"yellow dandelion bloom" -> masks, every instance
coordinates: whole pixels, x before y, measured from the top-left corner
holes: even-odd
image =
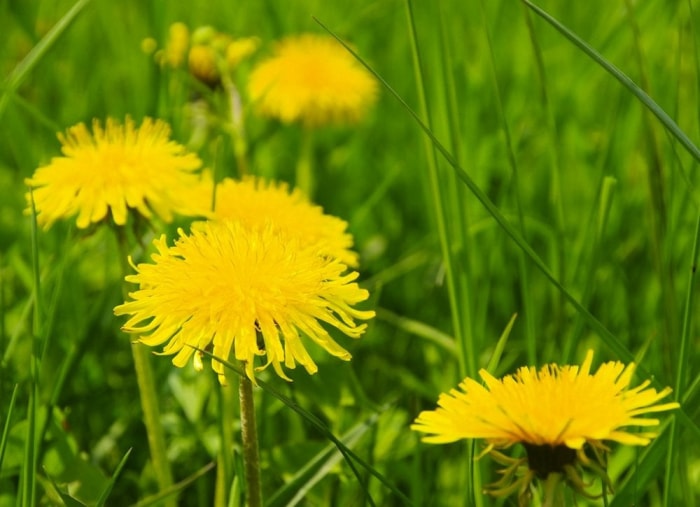
[[[585,443],[599,451],[605,451],[604,440],[631,445],[647,445],[656,434],[652,432],[631,432],[626,429],[630,426],[649,427],[659,425],[659,420],[638,417],[644,414],[665,411],[680,407],[677,402],[657,403],[671,393],[670,387],[657,392],[647,380],[635,388],[629,388],[635,368],[634,362],[626,366],[616,361],[603,363],[594,374],[590,372],[594,351],[589,350],[582,366],[549,364],[538,371],[535,367],[522,367],[514,374],[498,379],[482,369],[479,373],[485,385],[470,378],[464,379],[457,388],[440,395],[437,409],[422,412],[410,428],[428,435],[422,439],[430,443],[448,443],[463,439],[483,439],[488,443],[487,451],[497,448],[506,448],[517,443],[522,443],[528,454],[530,471],[539,478],[546,478],[550,473],[571,472],[566,468],[587,461],[583,452]]]
[[[173,214],[193,214],[190,206],[182,196],[194,186],[200,177],[194,173],[202,164],[196,155],[187,152],[184,147],[170,139],[170,127],[164,121],[145,118],[138,129],[128,116],[123,125],[108,118],[104,129],[96,119],[91,134],[83,122],[68,129],[65,134],[59,133],[63,156],[53,158],[50,163],[37,169],[26,182],[33,190],[38,223],[48,229],[57,220],[77,216],[77,227],[84,228],[106,218],[109,212],[117,225],[125,225],[129,209],[134,209],[148,219],[154,213],[166,222],[172,221]]]
[[[353,239],[351,234],[347,232],[348,223],[339,218],[324,213],[321,207],[310,202],[299,189],[290,190],[286,183],[278,183],[248,175],[241,180],[226,178],[216,185],[215,208],[213,212],[208,212],[211,208],[213,183],[204,178],[197,197],[192,197],[200,210],[201,215],[214,219],[232,219],[241,222],[250,227],[262,225],[268,221],[286,234],[294,237],[305,244],[313,247],[323,255],[337,258],[346,265],[353,267],[358,266],[358,254],[352,250]]]
[[[256,102],[262,114],[288,122],[301,121],[310,126],[342,121],[355,121],[361,118],[377,97],[377,81],[333,38],[307,34],[285,39],[278,44],[274,56],[256,66],[251,74],[248,88],[251,99]]]
[[[321,323],[334,327],[352,338],[361,337],[367,324],[356,324],[355,319],[371,319],[375,312],[355,310],[352,306],[367,299],[369,293],[356,284],[357,272],[346,272],[346,266],[338,260],[320,256],[315,247],[306,245],[269,224],[251,227],[237,221],[214,221],[201,224],[189,235],[182,231],[174,246],[169,247],[164,236],[154,241],[157,251],[152,257],[154,263],[135,266],[137,274],[128,276],[125,280],[139,285],[139,289],[129,294],[132,300],[115,308],[115,315],[131,315],[122,330],[139,335],[140,341],[150,346],[165,344],[163,354],[174,354],[173,363],[180,367],[186,364],[196,350],[213,345],[213,355],[227,360],[232,352],[235,359],[244,362],[248,377],[254,379],[256,356],[266,356],[266,362],[256,370],[264,369],[271,364],[280,377],[287,379],[282,367],[294,368],[298,362],[310,373],[317,372],[317,366],[307,351],[302,337],[306,337],[336,357],[349,361],[352,355],[335,341]],[[214,360],[213,368],[222,376],[223,365]]]

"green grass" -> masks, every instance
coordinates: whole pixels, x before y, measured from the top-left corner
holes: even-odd
[[[671,386],[682,405],[673,418],[663,413],[659,438],[646,448],[612,447],[608,470],[616,491],[604,500],[578,500],[578,505],[700,506],[700,365],[697,285],[700,137],[700,36],[693,2],[586,3],[494,1],[470,2],[319,2],[207,2],[195,8],[173,2],[44,1],[0,3],[0,32],[5,36],[0,62],[0,461],[0,505],[153,505],[163,499],[150,458],[129,342],[112,310],[122,299],[120,250],[110,230],[78,231],[69,221],[36,232],[27,209],[25,178],[60,152],[55,132],[91,118],[155,116],[171,122],[177,140],[186,144],[192,133],[185,107],[193,90],[185,75],[164,74],[139,47],[149,35],[163,43],[170,23],[181,20],[191,27],[208,24],[233,35],[261,37],[260,58],[283,35],[309,31],[338,35],[385,84],[371,116],[357,126],[325,129],[314,136],[315,199],[328,212],[348,220],[361,258],[361,280],[378,315],[361,341],[337,339],[354,354],[350,364],[313,352],[320,369],[314,377],[295,369],[289,384],[266,371],[255,393],[264,498],[272,505],[517,505],[516,499],[494,500],[479,490],[497,477],[489,458],[472,462],[480,444],[424,445],[408,427],[421,410],[434,408],[438,395],[483,367],[500,376],[526,364],[580,362],[588,348],[596,349],[596,361],[639,361],[638,381],[651,377],[655,386]],[[234,505],[241,500],[243,466],[235,388],[220,390],[214,372],[174,368],[167,357],[153,356],[152,365],[178,505]],[[262,119],[245,109],[252,171],[292,182],[304,135],[298,128]],[[197,152],[219,176],[235,174],[236,160],[227,132],[216,129]],[[234,451],[221,456],[222,435]]]

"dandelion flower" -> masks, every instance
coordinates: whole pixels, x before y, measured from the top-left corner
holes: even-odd
[[[39,224],[48,229],[56,220],[77,216],[77,227],[85,228],[106,218],[109,212],[117,225],[125,225],[130,208],[147,218],[155,214],[166,222],[172,221],[173,214],[193,214],[184,197],[200,177],[194,173],[202,164],[197,156],[187,152],[183,146],[169,139],[170,127],[164,121],[145,118],[138,129],[128,116],[123,126],[112,119],[107,119],[104,129],[96,119],[91,134],[83,122],[58,135],[64,156],[53,158],[49,164],[39,168],[26,182],[32,189]]]
[[[274,56],[259,64],[251,73],[248,90],[251,98],[258,106],[261,113],[288,123],[300,121],[308,125],[318,125],[337,122],[359,120],[376,98],[377,84],[373,76],[360,66],[348,52],[336,41],[328,37],[308,34],[285,39],[278,44]]]
[[[226,178],[216,185],[215,206],[214,212],[207,212],[211,207],[213,182],[203,179],[198,198],[194,198],[201,209],[200,214],[215,219],[232,219],[243,222],[248,226],[260,226],[268,219],[275,227],[296,238],[301,242],[314,247],[323,255],[334,257],[351,267],[356,267],[358,263],[358,255],[352,250],[353,238],[347,231],[348,223],[339,218],[324,213],[321,207],[310,202],[299,189],[290,190],[286,183],[278,183],[247,175],[241,180]]]
[[[439,396],[437,410],[422,412],[412,426],[413,430],[428,434],[422,439],[429,443],[447,443],[463,439],[484,439],[487,443],[486,452],[494,452],[499,462],[503,464],[506,457],[494,450],[521,443],[529,456],[524,460],[512,460],[514,466],[528,463],[529,472],[523,477],[522,492],[533,477],[544,479],[551,473],[564,473],[577,490],[584,493],[585,486],[575,471],[576,466],[591,463],[585,452],[587,446],[597,454],[607,450],[604,440],[630,445],[647,445],[656,434],[652,432],[629,432],[628,426],[652,427],[659,424],[659,420],[638,417],[644,414],[665,411],[680,407],[674,402],[658,404],[659,400],[669,395],[672,389],[666,388],[658,392],[646,381],[634,388],[629,387],[635,368],[634,362],[626,366],[618,361],[603,363],[594,374],[590,373],[594,351],[589,350],[581,366],[548,365],[538,370],[532,367],[522,367],[515,374],[496,379],[483,369],[479,373],[485,385],[470,378],[465,378],[459,387]],[[496,495],[508,489],[501,480],[490,492]]]
[[[353,305],[367,299],[369,293],[356,284],[357,272],[346,272],[346,266],[338,260],[321,256],[314,245],[306,245],[269,224],[249,227],[239,221],[222,220],[203,223],[188,235],[181,230],[174,246],[168,246],[164,236],[154,241],[157,251],[152,257],[154,263],[135,266],[137,273],[125,279],[140,286],[129,295],[132,300],[115,308],[115,315],[131,315],[123,327],[126,332],[138,334],[140,341],[150,346],[165,345],[163,354],[175,355],[173,363],[180,367],[186,364],[196,350],[213,345],[213,355],[228,361],[232,351],[234,358],[244,363],[247,376],[253,380],[256,356],[266,356],[266,361],[258,370],[271,365],[280,377],[287,379],[282,367],[293,368],[299,363],[312,375],[318,369],[305,347],[303,336],[316,343],[332,355],[347,361],[352,355],[335,341],[321,323],[334,327],[352,338],[361,337],[367,324],[356,324],[355,319],[371,319],[375,312],[354,309]],[[223,380],[223,365],[215,360],[212,366]]]

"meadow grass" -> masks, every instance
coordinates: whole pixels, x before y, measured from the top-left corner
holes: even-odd
[[[316,130],[310,155],[301,129],[258,117],[243,100],[250,172],[292,182],[300,156],[312,157],[316,201],[326,212],[348,220],[360,258],[361,281],[378,313],[361,341],[337,338],[354,356],[349,364],[309,349],[320,368],[314,377],[297,367],[289,384],[266,370],[254,391],[265,505],[518,505],[514,497],[501,501],[481,494],[484,485],[496,479],[497,466],[487,459],[473,460],[482,450],[478,441],[428,446],[408,427],[421,410],[434,408],[438,395],[485,367],[497,377],[524,365],[579,363],[591,347],[596,360],[638,361],[638,379],[673,388],[682,409],[661,416],[660,436],[647,447],[612,446],[607,470],[616,491],[597,500],[577,499],[577,505],[700,505],[700,333],[696,299],[699,226],[700,59],[697,8],[692,2],[538,3],[512,1],[377,2],[208,2],[195,6],[173,2],[44,1],[0,3],[0,31],[6,40],[0,62],[0,399],[0,506],[35,505],[240,505],[244,487],[239,415],[234,388],[220,389],[214,372],[174,368],[168,357],[150,357],[173,487],[163,491],[151,461],[128,336],[112,309],[123,301],[122,251],[111,229],[80,231],[68,221],[37,231],[27,206],[25,178],[60,152],[55,133],[84,120],[150,116],[169,120],[179,143],[195,142],[189,105],[194,95],[212,93],[195,87],[186,73],[161,70],[140,46],[148,36],[163,44],[171,22],[210,26],[234,36],[258,36],[262,45],[251,61],[268,54],[275,39],[302,32],[333,33],[383,81],[379,102],[359,125]],[[228,129],[213,122],[196,151],[217,176],[236,176],[239,163]]]

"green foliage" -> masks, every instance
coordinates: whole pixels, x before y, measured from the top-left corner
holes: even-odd
[[[251,61],[264,57],[279,37],[302,32],[332,32],[386,83],[375,109],[359,126],[326,128],[314,134],[315,201],[349,222],[361,260],[360,273],[378,315],[361,341],[337,340],[354,354],[349,364],[310,350],[320,369],[314,377],[295,369],[289,385],[266,370],[255,392],[264,499],[271,505],[516,505],[481,495],[480,486],[496,479],[496,464],[469,459],[482,451],[478,444],[426,445],[408,427],[420,410],[434,408],[438,395],[482,367],[499,376],[525,364],[577,362],[593,347],[597,360],[639,361],[640,377],[675,389],[683,406],[674,419],[663,415],[659,438],[641,450],[612,446],[608,470],[617,492],[601,500],[578,499],[578,505],[699,505],[700,360],[697,312],[698,173],[700,40],[693,2],[540,2],[538,8],[528,1],[354,2],[236,2],[46,1],[0,3],[0,32],[5,40],[0,62],[0,418],[0,505],[155,505],[168,495],[183,505],[235,505],[243,498],[240,432],[234,385],[221,389],[212,370],[175,369],[166,356],[151,358],[174,484],[170,491],[158,491],[128,341],[111,309],[123,300],[119,249],[110,229],[79,231],[69,222],[34,232],[23,180],[58,153],[56,133],[82,120],[151,116],[171,121],[177,141],[190,144],[219,177],[236,175],[239,161],[228,126],[211,112],[221,105],[218,92],[196,84],[186,71],[160,68],[140,47],[147,36],[164,45],[171,22],[212,26],[235,37],[258,36],[263,44]],[[302,143],[301,129],[257,117],[242,88],[250,171],[292,182]],[[200,96],[211,105],[206,129],[198,131],[191,103]],[[237,78],[245,83],[250,61],[237,69]],[[176,226],[164,229],[172,239]]]

